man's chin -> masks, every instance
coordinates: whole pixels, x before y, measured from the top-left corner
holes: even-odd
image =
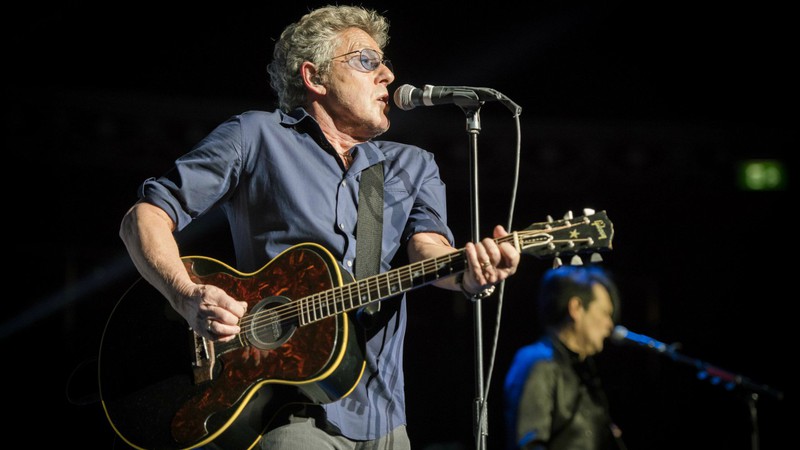
[[[383,134],[389,130],[390,126],[390,122],[388,118],[386,118],[384,123],[383,123],[376,127],[372,130],[372,138],[375,138]]]

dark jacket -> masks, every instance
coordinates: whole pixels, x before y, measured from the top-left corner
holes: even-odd
[[[506,376],[504,392],[506,422],[509,449],[588,450],[603,450],[619,448],[611,431],[612,423],[609,414],[607,402],[592,357],[580,362],[578,355],[568,349],[554,336],[547,335],[536,342],[519,349]]]

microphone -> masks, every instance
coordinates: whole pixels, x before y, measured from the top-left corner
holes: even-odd
[[[660,353],[672,353],[674,349],[664,343],[647,336],[632,332],[623,326],[616,326],[610,336],[612,342],[619,344],[627,342],[642,346]]]
[[[701,360],[681,355],[677,350],[679,344],[668,345],[647,336],[631,332],[623,326],[616,326],[609,337],[611,341],[618,344],[627,343],[632,343],[660,353],[666,354],[673,360],[693,366],[698,370],[697,379],[708,379],[710,383],[715,385],[723,383],[726,389],[731,390],[739,385],[752,392],[769,394],[779,400],[783,400],[783,393],[767,385],[756,383],[744,376],[721,369]]]
[[[408,84],[404,84],[395,91],[393,98],[396,106],[403,110],[410,110],[418,106],[431,106],[443,104],[454,104],[465,107],[476,106],[485,101],[501,101],[515,114],[520,114],[521,108],[498,91],[489,88],[481,87],[457,86],[442,86],[424,85],[423,90]]]

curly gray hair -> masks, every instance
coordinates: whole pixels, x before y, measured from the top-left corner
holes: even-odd
[[[274,48],[273,59],[267,68],[271,86],[278,96],[279,106],[283,111],[288,112],[305,103],[306,93],[300,72],[301,63],[309,61],[316,65],[321,82],[325,82],[330,70],[334,51],[341,43],[341,33],[350,28],[358,28],[369,34],[377,43],[382,51],[389,41],[388,29],[389,25],[388,19],[373,10],[357,6],[328,5],[311,11],[284,29]]]

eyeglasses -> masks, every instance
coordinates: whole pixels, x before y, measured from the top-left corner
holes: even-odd
[[[353,55],[342,62],[346,62],[353,68],[362,72],[370,72],[378,69],[382,63],[391,71],[393,72],[393,67],[390,60],[383,58],[376,50],[369,48],[365,48],[360,50],[356,50],[337,56],[332,59]]]

